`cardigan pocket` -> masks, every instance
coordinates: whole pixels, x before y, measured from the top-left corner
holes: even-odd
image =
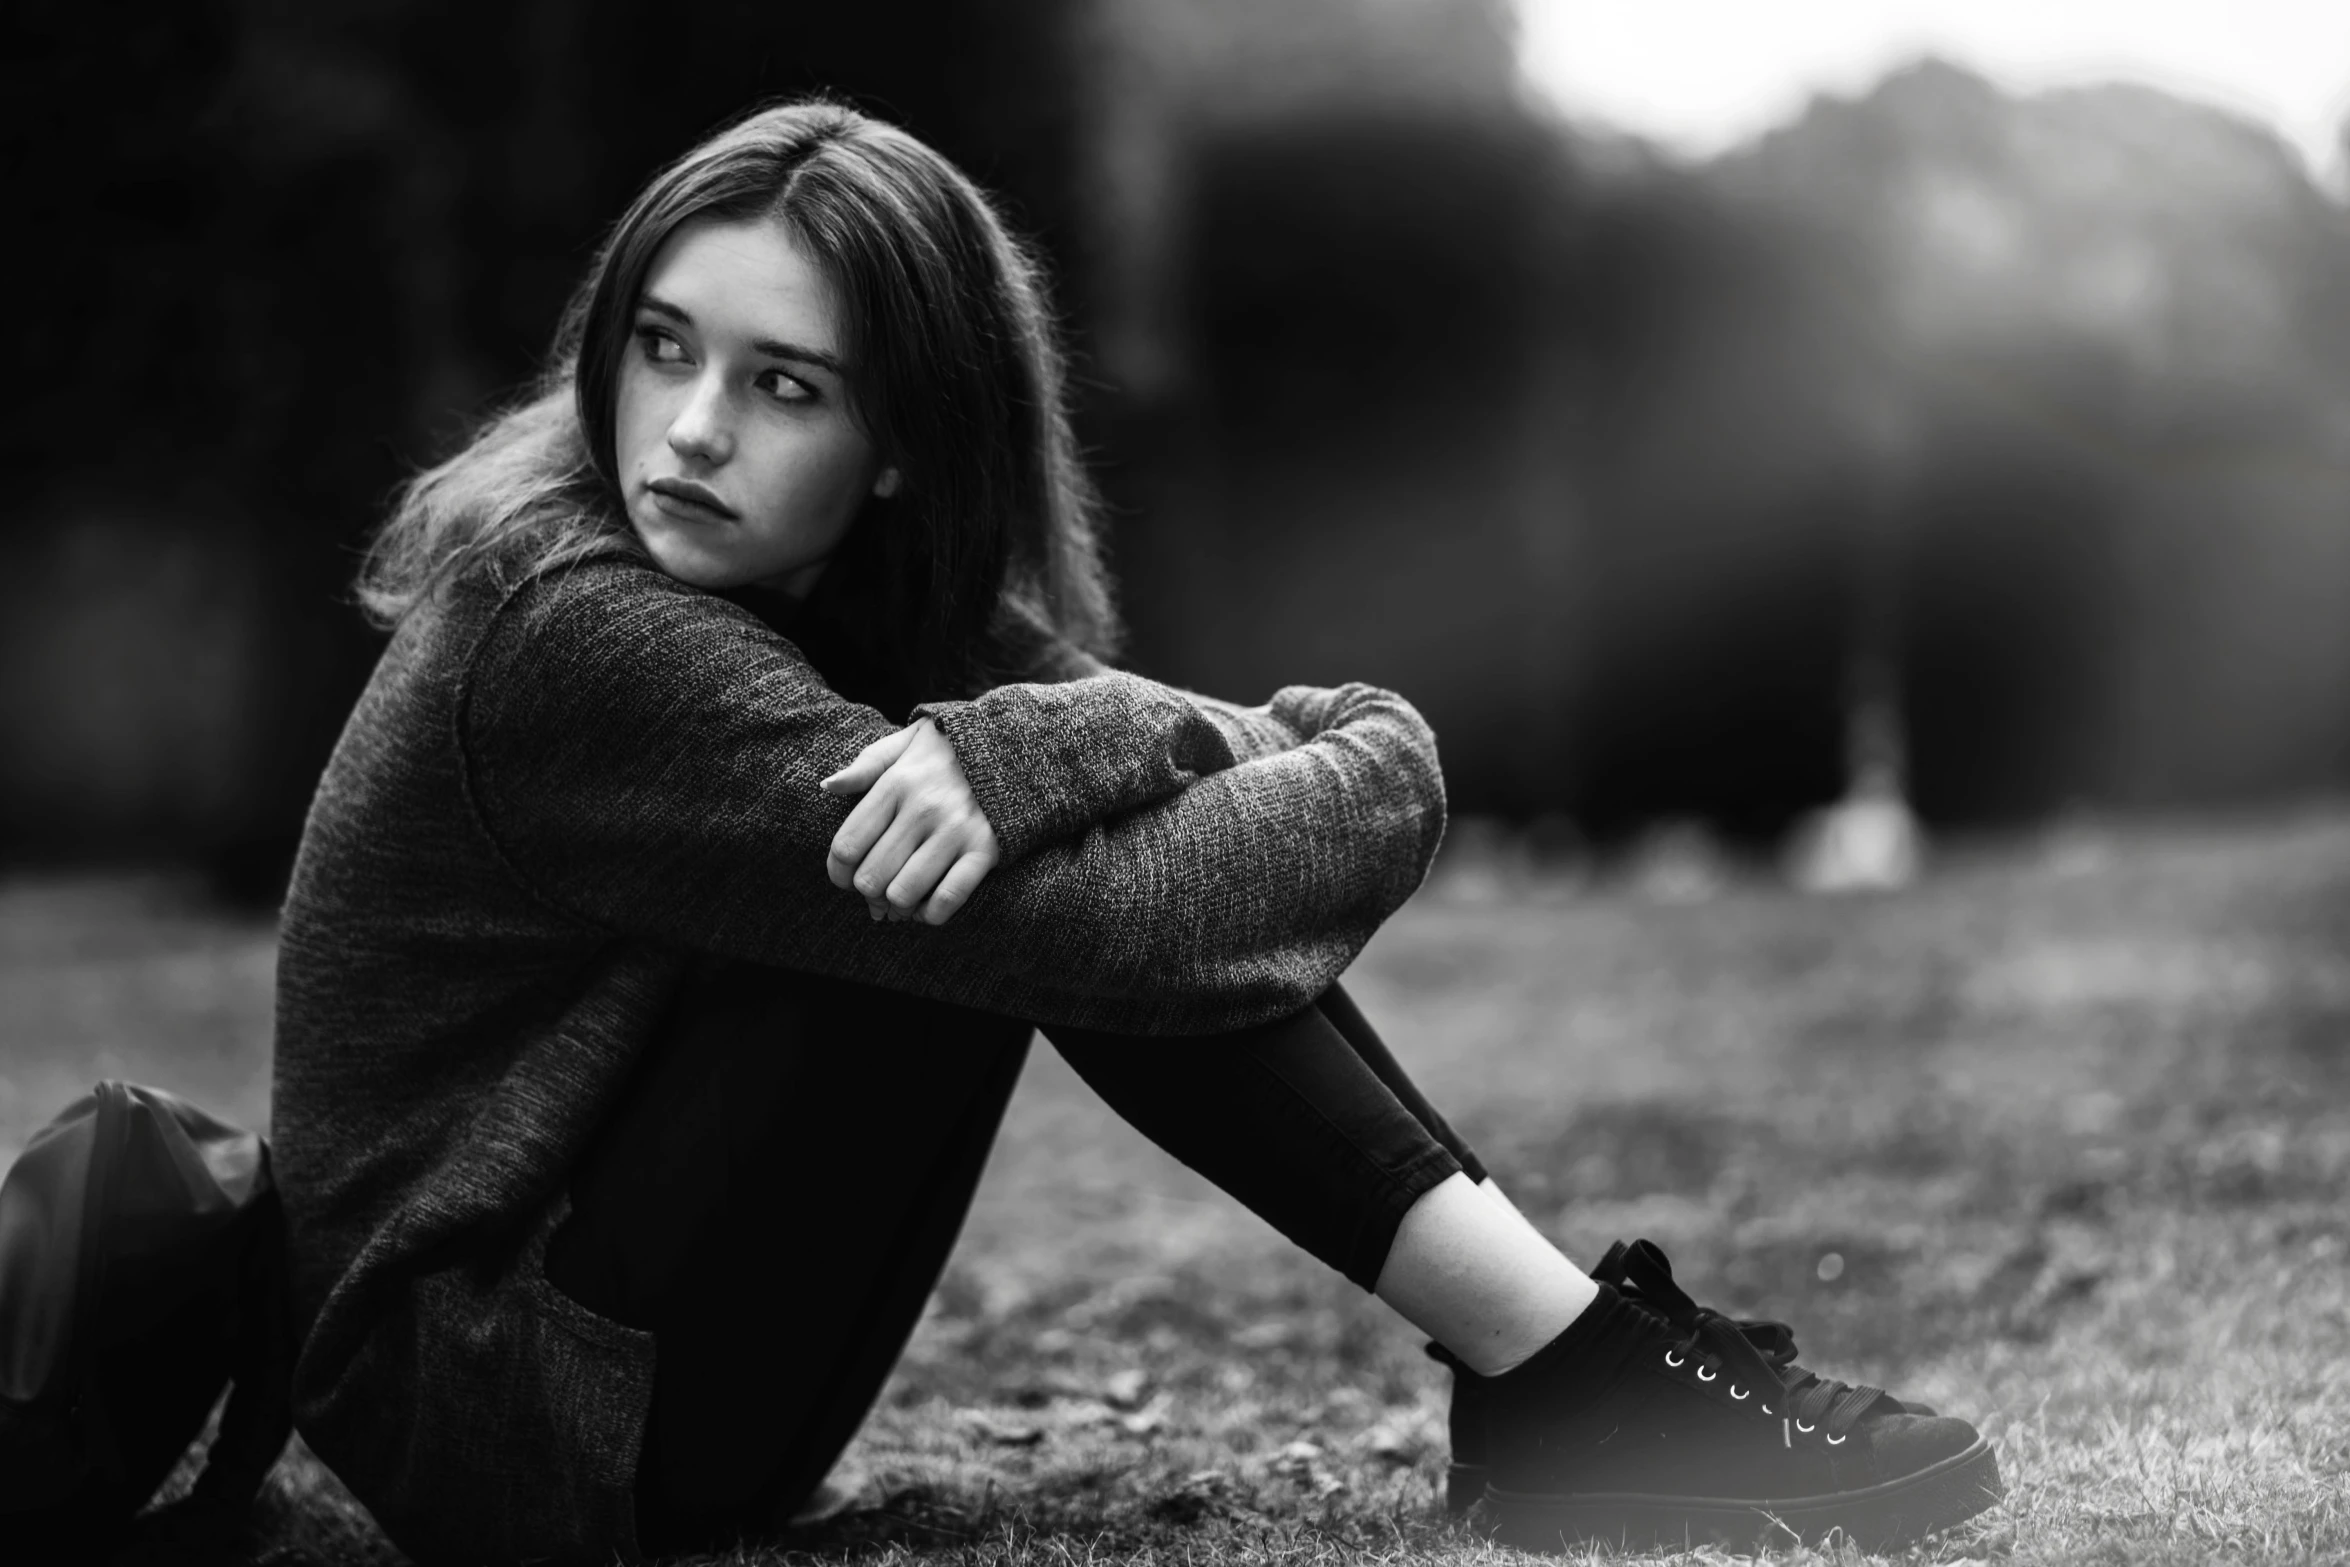
[[[546,1331],[541,1337],[544,1393],[555,1430],[569,1431],[574,1445],[561,1461],[566,1472],[592,1474],[600,1518],[591,1538],[575,1542],[606,1558],[615,1551],[628,1563],[639,1559],[634,1512],[634,1487],[651,1400],[656,1361],[655,1335],[594,1312],[544,1276],[544,1254],[551,1235],[570,1213],[569,1193],[560,1191],[517,1258],[516,1274]]]
[[[569,1208],[559,1198],[502,1268],[453,1267],[414,1278],[341,1387],[326,1431],[334,1450],[324,1454],[397,1544],[421,1563],[635,1563],[634,1479],[653,1384],[654,1336],[590,1312],[543,1277],[545,1238]]]
[[[517,1271],[530,1298],[559,1326],[589,1343],[632,1355],[640,1353],[647,1358],[647,1376],[655,1346],[654,1333],[618,1322],[585,1306],[545,1276],[545,1253],[553,1234],[571,1214],[569,1191],[559,1192],[531,1233],[518,1256]]]

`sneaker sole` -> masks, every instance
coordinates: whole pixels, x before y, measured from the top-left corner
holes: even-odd
[[[1490,1473],[1486,1465],[1477,1463],[1453,1462],[1448,1465],[1444,1493],[1445,1507],[1448,1515],[1456,1518],[1466,1515],[1475,1504],[1485,1496]],[[1935,1413],[1931,1406],[1909,1402],[1906,1406],[1909,1412],[1929,1416]]]
[[[1862,1551],[1875,1553],[1906,1545],[1985,1511],[2005,1495],[1989,1440],[1980,1437],[1968,1449],[1917,1472],[1861,1490],[1777,1501],[1624,1493],[1557,1494],[1507,1491],[1489,1484],[1483,1499],[1497,1539],[1525,1550],[1551,1550],[1603,1541],[1631,1548],[1709,1542],[1745,1547],[1819,1543],[1838,1531]]]

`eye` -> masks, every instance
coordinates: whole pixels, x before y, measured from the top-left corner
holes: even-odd
[[[808,403],[817,400],[817,391],[813,386],[779,369],[773,369],[760,373],[754,383],[762,392],[780,402],[791,403]]]
[[[642,355],[648,362],[656,364],[676,364],[685,362],[686,354],[683,346],[668,330],[652,325],[639,325],[634,332]]]

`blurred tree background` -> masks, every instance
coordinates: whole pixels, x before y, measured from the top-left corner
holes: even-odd
[[[826,87],[912,128],[1002,194],[1057,268],[1141,670],[1251,701],[1286,681],[1366,678],[1405,691],[1439,727],[1457,809],[1570,818],[1600,838],[1679,816],[1766,841],[1844,788],[1855,685],[1880,689],[1900,712],[1915,799],[1933,824],[2016,823],[2061,810],[2255,804],[2350,783],[2350,216],[2263,127],[2141,88],[2016,96],[1931,62],[1700,167],[1536,109],[1518,89],[1505,0],[923,0],[825,9],[700,0],[189,0],[135,7],[32,0],[11,9],[0,87],[20,271],[0,597],[0,854],[15,863],[195,859],[244,896],[275,899],[316,773],[380,643],[348,604],[356,552],[394,485],[533,369],[591,246],[652,168],[759,99]]]

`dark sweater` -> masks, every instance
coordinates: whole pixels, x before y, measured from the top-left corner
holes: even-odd
[[[826,847],[850,806],[816,786],[896,724],[833,693],[795,646],[738,604],[679,584],[620,547],[585,564],[504,587],[475,580],[408,618],[389,644],[319,784],[282,920],[272,1127],[275,1164],[291,1227],[301,1352],[296,1385],[299,1430],[404,1549],[424,1560],[635,1559],[631,1490],[655,1362],[651,1336],[590,1314],[544,1281],[542,1248],[567,1209],[565,1177],[622,1086],[692,954],[712,953],[908,991],[1010,1015],[1137,1033],[1195,1035],[1294,1012],[1326,988],[1423,877],[1445,820],[1433,737],[1407,703],[1371,687],[1287,688],[1264,709],[1234,709],[1118,672],[1000,687],[973,701],[929,704],[1003,848],[1003,861],[947,926],[879,923],[824,875]]]

